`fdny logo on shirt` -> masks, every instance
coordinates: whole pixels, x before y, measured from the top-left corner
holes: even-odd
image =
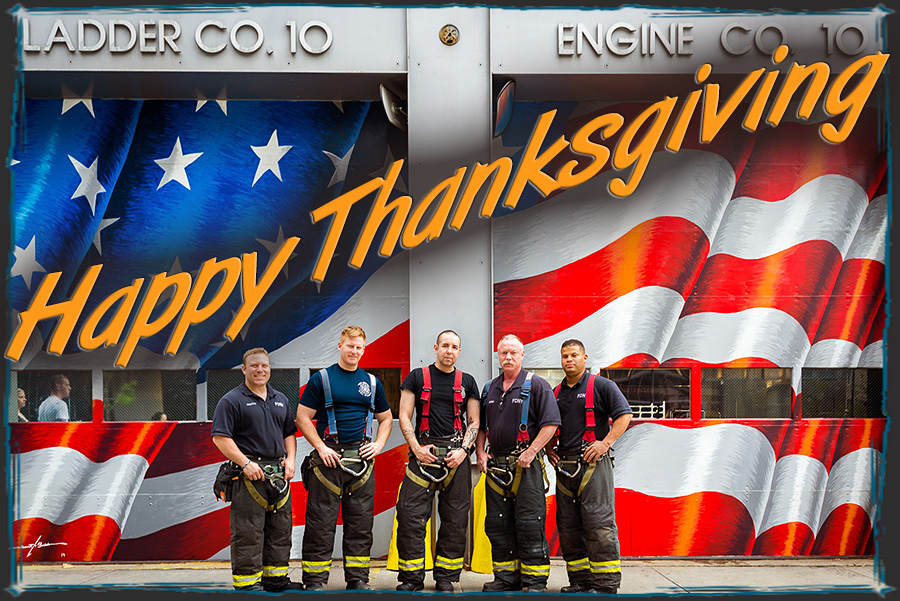
[[[274,401],[274,405],[278,407],[284,407],[284,404],[276,401],[275,403]]]
[[[358,386],[358,390],[361,395],[368,397],[371,393],[371,389],[369,383],[362,381],[364,382],[359,382]]]
[[[577,399],[581,399],[586,398],[586,393],[578,393],[576,396]]]
[[[511,399],[511,403],[514,404],[522,404],[524,399],[516,397]]]

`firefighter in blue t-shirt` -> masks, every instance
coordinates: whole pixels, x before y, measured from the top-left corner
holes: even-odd
[[[632,416],[632,411],[626,399],[613,381],[590,373],[586,368],[587,357],[583,343],[572,338],[563,342],[561,349],[561,361],[566,377],[555,390],[562,420],[556,440],[548,444],[548,457],[557,474],[556,514],[561,554],[565,560],[570,584],[560,590],[564,593],[587,593],[616,594],[621,582],[620,552],[615,520],[612,445],[626,430]]]
[[[365,348],[365,332],[357,326],[346,326],[340,335],[338,363],[312,374],[300,399],[297,412],[297,425],[314,450],[301,466],[303,480],[308,492],[302,551],[303,580],[306,590],[322,590],[328,580],[339,510],[343,521],[343,557],[346,588],[370,590],[369,579],[370,554],[373,541],[374,499],[374,458],[383,448],[390,434],[392,417],[381,382],[357,366]],[[373,419],[378,421],[377,437],[372,441]]]

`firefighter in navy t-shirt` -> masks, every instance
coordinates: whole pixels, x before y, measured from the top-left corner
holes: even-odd
[[[383,448],[390,434],[392,417],[381,382],[357,366],[365,348],[365,332],[357,326],[346,326],[340,335],[338,363],[312,374],[300,399],[297,412],[297,423],[303,435],[314,449],[302,466],[304,483],[308,492],[302,551],[303,580],[306,590],[322,590],[328,581],[338,514],[342,516],[344,575],[347,589],[372,589],[368,583],[374,519],[374,458]],[[372,441],[373,419],[378,421],[377,437]]]
[[[560,422],[559,412],[551,387],[545,380],[522,369],[524,346],[517,336],[507,335],[498,342],[497,351],[503,373],[489,382],[483,393],[480,428],[476,441],[477,462],[486,479],[485,496],[486,513],[484,528],[490,542],[494,580],[483,585],[483,591],[515,591],[538,592],[545,591],[550,571],[549,548],[545,531],[546,509],[545,490],[546,476],[543,463],[543,447],[552,437]],[[486,440],[489,444],[489,451],[484,448]]]
[[[558,447],[548,443],[548,456],[557,474],[556,514],[561,554],[565,560],[570,584],[560,590],[564,593],[589,593],[616,594],[621,582],[619,545],[615,520],[612,444],[626,431],[633,413],[623,394],[611,380],[590,374],[586,367],[587,356],[582,341],[572,339],[564,342],[561,348],[561,361],[566,377],[555,390],[562,419],[558,434]]]
[[[433,575],[437,592],[455,592],[454,583],[458,583],[464,559],[469,508],[471,503],[471,474],[468,458],[473,450],[479,422],[479,389],[473,377],[454,367],[461,349],[460,336],[451,330],[445,330],[438,335],[435,347],[436,361],[423,368],[412,370],[401,385],[400,413],[400,428],[410,448],[407,470],[399,492],[397,508],[398,591],[416,591],[424,589],[425,565],[425,529],[432,512],[433,499],[437,491],[440,528],[437,538]],[[414,409],[418,419],[415,428],[412,421]]]

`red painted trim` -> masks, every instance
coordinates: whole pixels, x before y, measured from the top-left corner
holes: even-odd
[[[699,422],[701,418],[701,368],[698,364],[690,367],[690,413],[692,422]]]

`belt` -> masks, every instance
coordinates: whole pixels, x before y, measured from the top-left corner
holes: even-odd
[[[327,446],[341,455],[339,462],[340,469],[356,477],[363,475],[368,468],[369,464],[367,460],[361,458],[359,448],[366,442],[362,440],[344,443],[340,443],[331,441],[325,441]]]

